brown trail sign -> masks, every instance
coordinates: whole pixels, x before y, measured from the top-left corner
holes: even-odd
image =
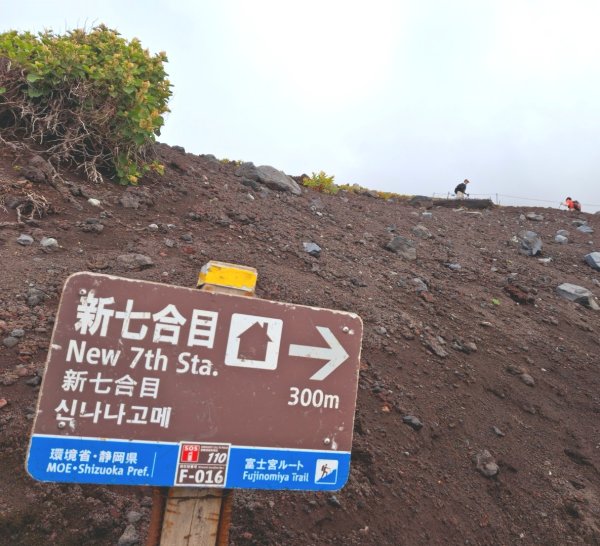
[[[322,490],[338,490],[346,483],[349,469],[363,322],[353,314],[89,273],[71,275],[64,287],[54,330],[26,465],[32,477],[45,481],[186,487]]]

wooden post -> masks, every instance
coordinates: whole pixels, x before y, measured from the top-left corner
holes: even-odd
[[[219,488],[206,488],[172,487],[169,491],[163,521],[160,546],[225,546],[228,542],[229,526],[233,496],[232,491]],[[253,268],[214,261],[210,261],[202,267],[198,281],[198,287],[205,291],[224,293],[254,297],[257,277],[257,271]]]

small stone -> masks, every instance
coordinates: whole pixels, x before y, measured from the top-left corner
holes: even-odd
[[[191,233],[186,233],[181,236],[181,238],[182,240],[189,243],[193,242],[193,238]]]
[[[336,495],[332,495],[327,499],[329,504],[336,507],[341,508],[342,506],[339,500]]]
[[[23,246],[27,246],[31,245],[34,241],[33,237],[29,235],[25,234],[21,234],[17,239],[16,242],[21,245]]]
[[[100,200],[92,198],[89,198],[87,201],[90,205],[96,207],[100,207],[101,205],[101,204]]]
[[[308,253],[310,255],[317,258],[320,257],[321,251],[322,250],[320,246],[315,243],[311,242],[304,242],[303,245],[304,251]]]
[[[0,398],[0,409],[4,407],[8,404],[8,401],[4,398]]]
[[[400,236],[396,236],[390,241],[385,245],[385,249],[398,254],[407,260],[412,261],[416,260],[417,256],[416,249],[414,243],[410,240],[406,238]]]
[[[127,521],[131,524],[137,523],[137,522],[141,520],[142,516],[142,514],[136,511],[129,511],[127,515]]]
[[[151,258],[145,255],[139,254],[129,254],[121,255],[117,257],[117,262],[120,266],[130,270],[139,270],[149,268],[155,266]]]
[[[24,337],[25,333],[25,330],[23,329],[13,329],[10,335],[13,337],[17,338],[21,338]]]
[[[542,221],[544,220],[544,216],[540,214],[537,214],[533,212],[530,212],[525,215],[526,219],[533,221]]]
[[[490,452],[486,449],[484,449],[473,456],[473,461],[476,465],[478,471],[485,476],[489,478],[493,477],[497,475],[499,471],[499,467],[494,460]]]
[[[174,248],[176,246],[176,242],[174,240],[167,238],[165,238],[164,241],[165,245],[170,248]]]
[[[40,245],[45,249],[51,250],[56,249],[57,249],[59,245],[57,240],[55,238],[47,237],[43,237],[41,241],[40,240]]]
[[[417,431],[419,430],[423,427],[423,423],[416,417],[411,415],[407,415],[402,417],[402,419],[404,423],[408,425],[412,428]]]
[[[36,375],[25,381],[26,385],[33,387],[40,385],[42,381],[42,377]]]
[[[498,427],[494,426],[493,425],[492,429],[495,434],[500,437],[504,437],[505,435]]]
[[[535,386],[535,382],[532,376],[526,373],[524,373],[520,375],[520,380],[521,378],[522,382],[531,387]]]
[[[457,271],[461,269],[461,265],[457,263],[448,263],[446,264],[448,268],[454,271]]]
[[[556,243],[563,244],[567,244],[569,241],[567,237],[562,235],[559,235],[557,234],[554,239]]]
[[[3,345],[8,348],[10,348],[14,347],[19,343],[19,339],[11,336],[10,336],[3,339]]]
[[[420,292],[424,292],[428,291],[428,287],[426,283],[421,279],[417,277],[412,279],[412,282],[415,286],[415,288],[418,293]]]
[[[157,224],[153,223],[151,224],[149,224],[148,229],[151,231],[158,231],[159,227]]]
[[[128,524],[124,532],[121,536],[118,541],[118,546],[134,546],[139,544],[139,536],[134,526],[130,524]]]
[[[412,228],[412,233],[416,236],[423,239],[429,239],[433,237],[432,233],[429,230],[429,229],[424,226],[420,224],[418,224]]]
[[[477,352],[478,349],[477,346],[474,342],[467,342],[463,343],[464,352],[469,353]]]
[[[374,329],[375,332],[380,335],[384,335],[387,333],[387,329],[385,327],[381,326],[376,326]]]

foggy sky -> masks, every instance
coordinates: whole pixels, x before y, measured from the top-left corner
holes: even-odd
[[[419,1],[372,0],[368,2],[313,0],[292,3],[273,0],[173,1],[0,1],[0,32],[12,29],[38,31],[48,28],[58,31],[103,23],[129,38],[138,37],[152,52],[167,51],[167,69],[174,93],[160,141],[183,146],[190,152],[271,165],[293,175],[324,170],[340,183],[357,183],[368,188],[405,194],[445,195],[465,178],[471,179],[470,192],[509,203],[556,207],[568,194],[582,202],[586,211],[600,210],[600,64],[600,34],[596,29],[600,16],[598,1],[510,0],[482,2],[477,0]]]

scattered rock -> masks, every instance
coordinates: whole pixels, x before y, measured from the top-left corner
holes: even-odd
[[[583,287],[569,283],[564,283],[559,285],[556,290],[558,295],[569,300],[580,304],[593,310],[599,310],[600,307],[595,300],[591,291]]]
[[[319,258],[321,253],[321,247],[315,243],[311,242],[304,242],[303,245],[304,251],[310,255],[314,257]]]
[[[562,235],[557,234],[554,239],[556,243],[563,244],[567,244],[569,241],[567,237]]]
[[[19,343],[19,339],[15,337],[11,336],[10,336],[3,339],[3,345],[8,348],[11,348],[15,346]]]
[[[405,415],[402,419],[405,424],[406,424],[412,428],[417,431],[421,429],[423,427],[423,423],[416,417],[412,415]]]
[[[154,200],[149,190],[139,187],[128,187],[120,198],[119,203],[125,208],[137,209],[143,206],[150,207],[154,206]]]
[[[44,249],[49,250],[54,250],[58,248],[59,246],[58,242],[55,238],[47,237],[43,237],[41,241],[40,240],[40,244]]]
[[[535,386],[535,382],[532,376],[526,373],[524,373],[520,375],[520,377],[521,381],[527,385],[532,387]]]
[[[85,222],[81,228],[81,231],[91,233],[100,233],[104,230],[104,226],[99,219],[95,218],[88,218]]]
[[[585,255],[584,259],[586,263],[596,270],[600,270],[600,252],[593,252],[586,255]]]
[[[428,291],[428,287],[426,283],[421,279],[417,277],[418,278],[413,278],[411,282],[414,284],[415,288],[418,293],[422,292],[426,292]]]
[[[139,536],[134,526],[130,524],[128,524],[124,532],[119,539],[117,545],[120,546],[134,546],[139,544]]]
[[[28,164],[21,169],[21,175],[31,182],[40,183],[51,182],[54,178],[56,172],[52,165],[42,157],[38,155],[34,155],[29,161]]]
[[[490,452],[486,448],[473,456],[473,461],[475,464],[477,469],[480,473],[486,477],[490,478],[495,476],[499,473],[499,468],[493,457]]]
[[[247,162],[241,164],[235,172],[236,176],[242,177],[242,184],[244,180],[254,180],[273,190],[285,192],[289,192],[296,195],[302,195],[302,190],[298,183],[290,177],[281,171],[271,166],[261,166],[257,167],[251,162]]]
[[[23,246],[27,246],[31,245],[34,241],[33,237],[29,235],[25,234],[21,234],[17,239],[16,242],[21,245]]]
[[[336,495],[331,495],[327,500],[329,504],[338,508],[340,508],[343,506],[342,505]]]
[[[444,358],[448,356],[448,352],[442,347],[442,343],[436,338],[428,334],[424,334],[422,337],[422,341],[425,346],[432,352],[438,356]]]
[[[557,229],[556,235],[559,235],[564,237],[568,237],[569,235],[569,231],[562,229],[558,230]]]
[[[533,221],[542,221],[544,220],[544,216],[542,214],[538,214],[534,212],[530,212],[525,215],[526,220],[527,219]]]
[[[505,433],[501,431],[498,427],[494,426],[493,425],[492,429],[495,434],[500,437],[504,437],[505,435]]]
[[[460,264],[456,263],[447,263],[445,264],[450,270],[454,271],[458,271],[462,269],[462,267]]]
[[[375,332],[380,335],[384,335],[387,334],[387,330],[385,327],[381,326],[376,326],[374,329]]]
[[[433,237],[433,236],[429,229],[426,227],[420,224],[418,224],[412,228],[412,232],[414,235],[423,239],[429,239]]]
[[[89,198],[87,201],[90,205],[96,207],[100,207],[101,205],[101,204],[100,200],[93,198]]]
[[[408,202],[409,205],[417,207],[422,207],[428,209],[433,208],[433,199],[429,197],[425,196],[417,196],[412,197]]]
[[[125,268],[129,270],[140,270],[149,268],[155,266],[151,258],[141,254],[133,253],[118,256],[117,261],[118,265]]]
[[[525,255],[534,256],[540,253],[542,249],[542,241],[538,234],[532,231],[525,230],[520,232],[518,237],[520,245],[520,252]]]
[[[26,381],[25,380],[26,385],[33,387],[36,387],[40,385],[42,381],[42,377],[38,375],[35,375]]]
[[[578,227],[577,226],[577,231],[588,234],[590,234],[594,233],[594,229],[590,226],[586,224]]]
[[[416,249],[413,242],[410,240],[401,236],[395,236],[392,240],[387,243],[385,247],[388,250],[398,254],[404,258],[408,260],[412,261],[416,260]]]
[[[134,524],[140,521],[142,517],[142,513],[135,511],[129,511],[127,515],[127,520],[130,524]]]
[[[19,338],[23,338],[25,335],[25,330],[21,329],[13,329],[10,334],[12,337]]]

